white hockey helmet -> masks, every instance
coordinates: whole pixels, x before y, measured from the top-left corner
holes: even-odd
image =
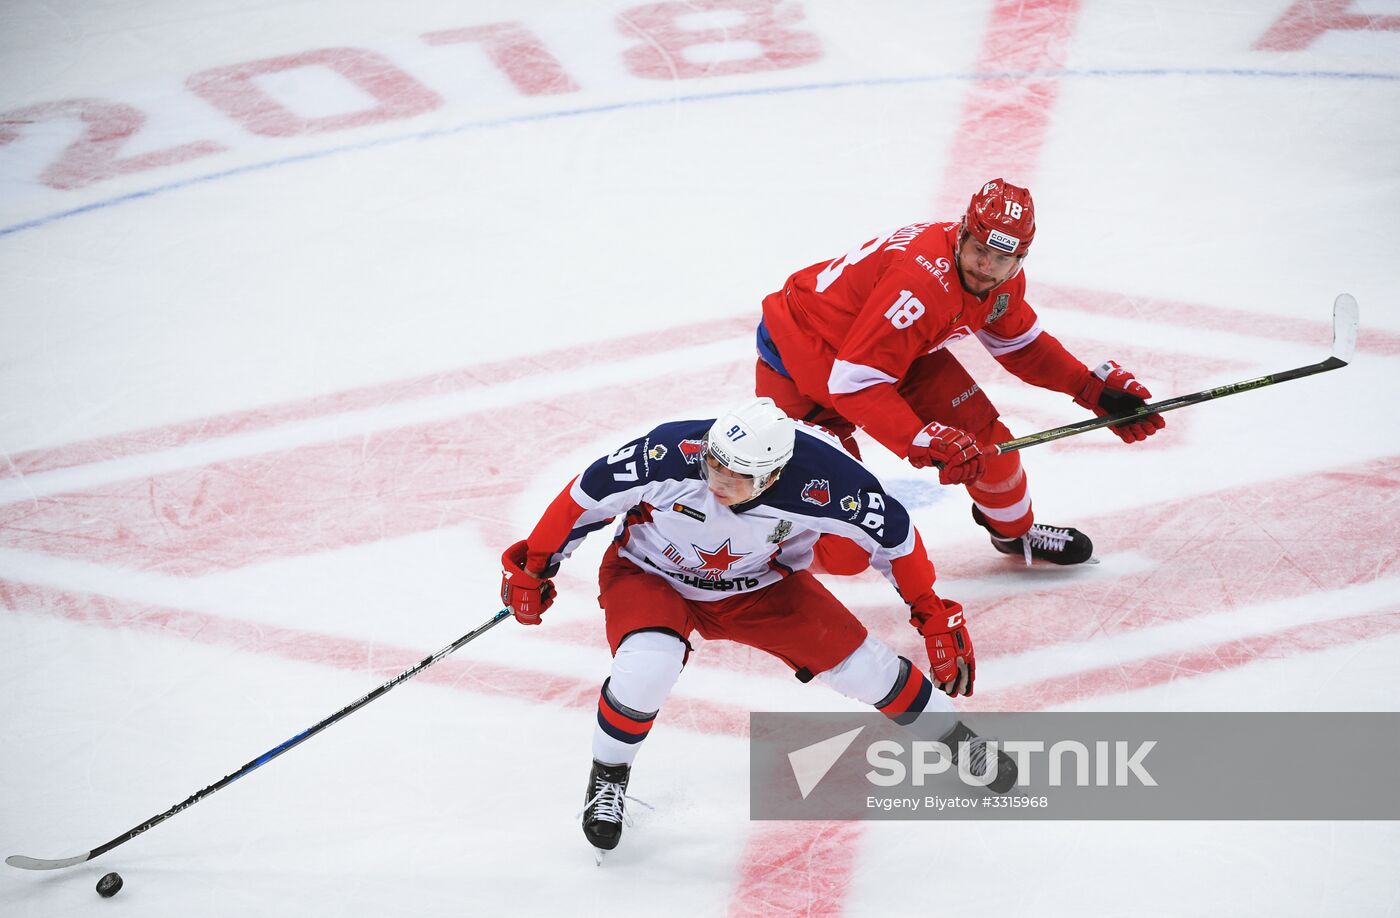
[[[796,423],[777,407],[771,398],[761,397],[727,411],[715,420],[706,437],[706,454],[730,472],[752,477],[754,482],[753,493],[754,497],[767,488],[794,453]]]

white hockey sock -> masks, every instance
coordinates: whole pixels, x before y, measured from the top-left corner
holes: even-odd
[[[632,764],[660,708],[679,676],[685,655],[685,644],[673,634],[661,632],[637,632],[625,638],[614,656],[612,670],[600,693],[597,721],[593,739],[593,759],[606,764]]]
[[[899,723],[923,715],[948,715],[948,729],[958,720],[951,698],[935,688],[922,671],[905,658],[897,655],[883,642],[869,636],[853,653],[835,667],[816,677],[844,695],[873,706]]]

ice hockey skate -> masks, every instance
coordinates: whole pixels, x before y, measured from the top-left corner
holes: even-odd
[[[590,844],[595,847],[595,861],[601,866],[605,852],[615,849],[620,841],[624,821],[626,801],[625,794],[630,776],[630,765],[607,765],[594,760],[585,795],[585,803],[582,815],[583,831]]]
[[[972,514],[975,521],[989,532],[993,546],[1001,553],[1023,557],[1027,566],[1037,559],[1060,565],[1073,565],[1085,563],[1099,563],[1092,557],[1093,545],[1089,537],[1076,529],[1065,527],[1056,527],[1035,523],[1027,533],[1017,538],[1007,538],[1000,535],[994,530],[977,506],[973,505]]]
[[[952,752],[952,759],[955,766],[960,764],[965,744],[969,760],[966,769],[969,774],[981,779],[987,772],[988,739],[978,735],[961,721],[941,740]],[[1015,762],[1010,756],[997,749],[996,774],[987,786],[988,790],[999,795],[1008,793],[1016,784],[1018,772]]]

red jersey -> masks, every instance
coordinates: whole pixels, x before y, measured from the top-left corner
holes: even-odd
[[[1075,395],[1087,379],[1088,369],[1041,328],[1037,315],[1024,298],[1025,278],[1019,271],[981,299],[963,288],[954,262],[959,223],[912,224],[872,240],[833,261],[817,263],[790,276],[784,290],[765,299],[765,326],[803,393],[828,406],[903,457],[927,419],[919,419],[895,389],[915,360],[964,337],[976,336],[994,357],[1027,382]],[[827,374],[820,392],[814,379],[803,380],[798,364]]]

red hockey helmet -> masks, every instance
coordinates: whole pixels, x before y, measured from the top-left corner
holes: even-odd
[[[972,197],[962,223],[962,229],[989,247],[1006,254],[1025,256],[1035,235],[1034,205],[1028,189],[1006,183],[1003,179],[997,178],[986,183]]]

